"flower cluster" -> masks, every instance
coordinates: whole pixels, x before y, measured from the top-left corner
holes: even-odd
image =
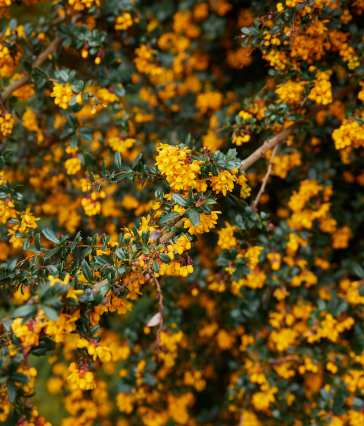
[[[66,110],[71,99],[74,95],[70,84],[69,83],[65,84],[65,85],[54,82],[53,89],[53,90],[50,96],[56,99],[54,99],[55,104],[61,106],[59,107],[65,110]]]
[[[188,153],[192,152],[186,148],[181,149],[170,145],[162,144],[158,149],[158,155],[156,159],[158,167],[162,174],[166,175],[167,180],[173,189],[177,191],[184,190],[188,191],[190,187],[197,187],[197,176],[200,172],[200,166],[196,160],[192,160]]]

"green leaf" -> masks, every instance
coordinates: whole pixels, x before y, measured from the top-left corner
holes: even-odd
[[[90,330],[89,334],[91,337],[95,335],[100,329],[100,325],[97,325],[93,326]]]
[[[91,128],[87,127],[82,127],[84,128],[80,128],[78,132],[80,137],[87,142],[92,143],[93,141],[93,137]]]
[[[153,268],[154,272],[159,273],[159,265],[157,261],[155,259],[153,262]]]
[[[142,250],[142,254],[147,255],[149,255],[151,253],[148,247],[147,246],[143,246]]]
[[[26,316],[31,315],[37,311],[37,305],[35,304],[31,304],[33,305],[24,305],[19,307],[14,310],[12,316],[14,317],[12,318],[17,318],[21,317],[21,318]]]
[[[108,284],[104,286],[100,289],[98,294],[102,294],[101,295],[103,299],[109,291],[111,287],[110,284]]]
[[[30,269],[34,267],[37,263],[39,258],[38,256],[35,256],[31,259],[30,264]]]
[[[11,380],[9,380],[8,384],[8,388],[7,390],[9,402],[12,403],[15,401],[16,395],[16,390],[14,382]]]
[[[352,270],[353,274],[354,274],[361,279],[363,279],[364,277],[364,269],[358,264],[354,264],[352,268]]]
[[[1,376],[0,379],[0,385],[1,385],[6,382],[9,378],[11,376],[7,375],[3,375],[5,376]]]
[[[364,401],[361,399],[356,397],[352,399],[353,404],[358,407],[363,408],[364,406]]]
[[[215,199],[211,198],[207,198],[207,199],[204,204],[210,205],[218,203],[217,202]]]
[[[23,245],[22,247],[25,252],[26,249],[27,251],[30,245],[30,241],[29,238],[28,238],[24,240]]]
[[[11,374],[11,380],[18,383],[26,383],[30,381],[30,379],[27,375],[20,373],[14,372],[16,373]]]
[[[52,257],[56,254],[61,250],[61,247],[56,247],[52,249],[47,252],[43,257],[45,259],[51,258]]]
[[[127,175],[125,174],[121,174],[117,176],[112,180],[112,183],[115,183],[127,177]]]
[[[192,203],[194,199],[192,190],[193,190],[192,186],[189,191],[189,192],[186,202],[188,206],[192,204],[190,203]]]
[[[115,165],[118,170],[121,170],[121,166],[122,162],[121,161],[121,157],[120,152],[115,152],[114,157],[114,161]]]
[[[142,240],[144,244],[148,244],[149,234],[147,231],[142,231]]]
[[[159,254],[159,258],[163,263],[167,263],[167,264],[171,262],[171,258],[167,255],[165,253],[161,253]]]
[[[327,401],[330,401],[332,398],[331,394],[324,388],[321,388],[320,393],[323,398]]]
[[[36,249],[40,251],[41,250],[40,239],[40,233],[37,233],[35,236],[35,245]]]
[[[93,302],[94,307],[95,306],[98,306],[104,299],[106,295],[110,289],[111,288],[110,284],[106,284],[105,286],[101,287],[101,288],[98,293]]]
[[[7,149],[3,152],[2,157],[3,157],[5,161],[9,160],[13,154],[13,150],[9,149]]]
[[[159,220],[159,224],[162,226],[164,226],[165,225],[176,217],[180,215],[180,213],[176,212],[172,212],[165,215]]]
[[[143,154],[141,152],[140,155],[139,153],[133,162],[132,166],[132,170],[134,170],[138,164]]]
[[[124,97],[126,93],[126,92],[124,87],[120,87],[120,86],[116,84],[113,86],[114,92],[115,94],[120,97]]]
[[[42,230],[43,235],[50,241],[55,244],[57,245],[60,244],[60,241],[58,237],[55,233],[55,232],[48,228],[46,228]]]
[[[8,267],[8,272],[10,273],[14,271],[15,267],[17,264],[17,259],[13,259],[9,266]]]
[[[188,210],[187,214],[192,224],[196,227],[200,224],[200,217],[198,212],[195,208],[191,208],[193,209]]]
[[[88,282],[92,283],[93,279],[91,271],[89,267],[89,266],[85,260],[83,260],[81,264],[81,269],[85,278],[86,278]]]
[[[96,256],[95,259],[96,262],[101,265],[104,266],[110,263],[108,262],[110,261],[108,261],[101,256]]]
[[[115,250],[115,254],[118,259],[121,260],[125,260],[127,257],[123,249],[121,248],[116,248]]]
[[[180,195],[178,194],[172,194],[172,199],[180,206],[184,207],[184,208],[188,207],[187,201]]]
[[[58,314],[56,310],[50,307],[44,306],[43,305],[43,310],[45,315],[51,320],[56,322],[58,319]]]

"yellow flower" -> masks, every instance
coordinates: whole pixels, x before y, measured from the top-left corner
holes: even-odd
[[[228,250],[231,248],[236,246],[237,242],[236,238],[233,235],[234,231],[238,228],[236,226],[232,226],[227,222],[225,222],[225,228],[220,228],[222,229],[218,231],[219,236],[218,245],[219,246],[223,249],[227,249]]]
[[[234,187],[234,183],[236,179],[236,177],[228,171],[223,171],[218,174],[218,176],[213,176],[210,178],[211,182],[211,186],[214,191],[218,194],[218,193],[222,192],[225,197],[228,191],[230,192],[233,191]]]
[[[189,228],[188,229],[188,232],[193,235],[197,233],[201,234],[205,232],[209,232],[210,229],[215,228],[216,223],[217,225],[218,214],[222,214],[221,213],[220,211],[212,211],[210,215],[208,215],[205,213],[201,213],[200,216],[200,221],[199,226],[195,227],[190,220],[185,218],[183,219],[185,227]]]
[[[68,104],[71,99],[74,95],[70,84],[68,83],[65,85],[59,84],[54,82],[53,91],[50,96],[55,98],[54,102],[57,106],[58,104],[62,109],[66,109],[68,108]]]
[[[290,80],[285,83],[281,85],[277,88],[275,92],[278,96],[280,100],[286,103],[291,104],[295,104],[301,102],[301,96],[304,90],[304,85],[306,84],[305,82],[301,82],[297,83]]]
[[[170,184],[171,188],[176,191],[184,190],[187,191],[192,187],[197,186],[197,176],[200,171],[200,167],[195,159],[194,161],[187,156],[191,151],[185,147],[184,149],[166,144],[162,144],[158,149],[158,155],[156,158],[156,164],[163,175],[166,175],[167,180]]]
[[[184,251],[187,251],[191,249],[191,244],[186,235],[182,236],[181,236],[173,246],[173,249],[177,251],[178,254],[182,255]]]
[[[8,135],[12,133],[13,126],[14,124],[14,120],[11,115],[12,114],[5,112],[7,113],[2,113],[2,115],[0,117],[0,131],[4,136]]]
[[[66,377],[71,391],[75,391],[79,389],[86,390],[95,389],[96,385],[94,377],[92,373],[88,369],[87,365],[83,365],[79,367],[76,363],[72,362],[69,367],[70,374]]]
[[[82,338],[77,341],[77,347],[80,348],[86,348],[89,355],[92,356],[94,361],[98,358],[99,358],[101,362],[107,362],[111,361],[112,358],[111,351],[108,347],[104,346],[102,346],[96,342],[91,340],[89,341],[83,338]]]

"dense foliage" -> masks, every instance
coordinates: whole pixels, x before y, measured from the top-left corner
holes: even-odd
[[[143,1],[139,0],[0,0],[1,31],[0,52],[1,97],[0,136],[0,423],[21,426],[114,426],[232,425],[249,426],[364,425],[364,163],[364,0],[285,0],[281,2],[226,0]]]

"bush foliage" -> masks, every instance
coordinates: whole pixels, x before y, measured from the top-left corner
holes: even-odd
[[[0,47],[1,100],[0,105],[0,314],[0,423],[21,426],[163,426],[364,425],[364,238],[364,107],[364,0],[285,0],[281,2],[226,0],[143,1],[139,0],[0,0],[2,29]]]

